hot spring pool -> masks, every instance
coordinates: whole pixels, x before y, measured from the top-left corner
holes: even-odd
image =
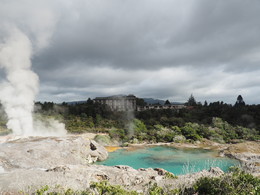
[[[132,167],[136,169],[141,168],[155,168],[157,167],[162,168],[177,175],[185,174],[194,172],[198,172],[204,169],[208,169],[211,167],[220,167],[223,171],[227,171],[229,167],[239,165],[239,161],[232,159],[224,157],[217,157],[217,151],[200,149],[179,149],[171,147],[163,146],[156,146],[154,147],[144,147],[146,148],[132,150],[120,149],[114,152],[109,153],[109,156],[107,160],[96,163],[98,164],[110,166],[119,165],[127,165]]]

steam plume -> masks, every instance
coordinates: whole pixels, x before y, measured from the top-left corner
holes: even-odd
[[[30,70],[31,66],[31,62],[32,48],[31,43],[27,36],[15,27],[8,27],[5,38],[0,45],[0,67],[4,68],[6,75],[6,79],[0,86],[0,99],[3,106],[8,117],[7,127],[13,130],[13,133],[17,135],[28,135],[32,134],[33,130],[33,120],[32,113],[34,105],[34,100],[36,95],[38,91],[38,77],[35,73]]]
[[[20,0],[18,1],[2,1],[0,8],[0,69],[3,69],[5,74],[5,78],[1,79],[0,88],[0,101],[4,109],[8,119],[7,128],[12,130],[14,135],[26,136],[35,135],[62,135],[66,134],[65,125],[53,119],[49,120],[45,120],[33,119],[32,112],[34,108],[34,101],[38,91],[39,83],[39,78],[31,69],[31,57],[50,45],[49,42],[54,30],[59,14],[57,13],[56,6],[61,4],[57,1],[45,0],[40,0],[36,1],[32,0]]]
[[[66,134],[65,126],[54,119],[42,121],[39,120],[33,121],[32,113],[34,108],[34,103],[35,97],[38,91],[39,80],[37,75],[31,70],[32,45],[28,37],[20,30],[18,28],[9,26],[7,29],[5,39],[0,41],[0,68],[5,69],[6,78],[4,82],[0,84],[0,100],[8,117],[7,128],[12,130],[14,135],[26,136],[31,135],[62,135]]]

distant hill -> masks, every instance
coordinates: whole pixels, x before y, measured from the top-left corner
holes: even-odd
[[[165,100],[150,98],[140,98],[142,99],[148,104],[157,104],[159,103],[160,105],[164,105],[165,101]],[[65,102],[69,105],[72,105],[86,103],[87,101],[82,100],[81,101],[77,101]],[[185,103],[175,102],[171,102],[171,104],[180,105]]]
[[[83,100],[81,101],[77,101],[65,102],[69,105],[72,105],[85,103],[88,102]]]
[[[165,101],[164,100],[149,98],[140,98],[142,99],[148,104],[159,104],[164,105]]]
[[[148,104],[158,104],[159,102],[160,105],[164,105],[165,101],[165,100],[156,99],[150,98],[141,98]],[[175,104],[180,105],[185,103],[175,102],[171,102],[171,104],[174,104],[177,105]]]
[[[186,103],[181,102],[171,102],[171,104],[178,105],[182,105]]]

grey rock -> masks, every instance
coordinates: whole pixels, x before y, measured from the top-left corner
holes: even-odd
[[[108,154],[104,147],[91,140],[78,136],[69,136],[65,137],[50,137],[42,138],[38,137],[21,139],[0,144],[0,195],[6,192],[15,194],[20,191],[30,194],[45,185],[52,187],[60,186],[64,189],[84,190],[90,187],[91,182],[96,182],[107,181],[113,185],[121,185],[126,189],[146,193],[149,187],[155,183],[159,186],[172,189],[192,185],[199,177],[208,176],[215,177],[221,174],[221,169],[213,168],[209,171],[205,170],[201,172],[187,175],[178,176],[178,179],[172,179],[165,177],[166,170],[159,168],[142,168],[137,170],[129,166],[122,165],[114,166],[107,166],[91,164],[93,162],[106,159]]]
[[[213,174],[213,175],[220,176],[224,174],[224,172],[218,167],[210,167],[210,168],[209,172]]]
[[[65,137],[36,137],[20,139],[0,144],[0,165],[6,170],[12,170],[16,168],[43,168],[47,169],[51,167],[56,167],[62,165],[67,165],[88,164],[101,160],[99,161],[107,159],[108,154],[104,147],[99,145],[95,141],[91,141],[78,136],[69,136]],[[91,150],[91,144],[96,148],[96,150]]]
[[[154,168],[155,171],[157,171],[158,175],[162,176],[166,174],[167,171],[161,168]]]

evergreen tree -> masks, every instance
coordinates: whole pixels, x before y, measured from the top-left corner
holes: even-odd
[[[148,104],[143,100],[145,99],[140,98],[136,98],[136,105],[139,106],[145,106]]]
[[[192,93],[188,100],[187,105],[190,106],[196,106],[197,104],[197,103]]]
[[[241,95],[240,94],[237,98],[237,100],[235,104],[235,106],[245,106],[245,103]]]
[[[92,105],[94,103],[92,99],[91,101],[91,98],[88,98],[86,103],[89,105]]]
[[[168,100],[166,100],[164,105],[171,105],[170,101]]]

